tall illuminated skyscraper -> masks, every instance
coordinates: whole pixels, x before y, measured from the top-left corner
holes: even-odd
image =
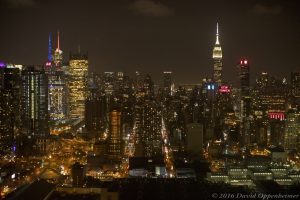
[[[213,49],[213,55],[212,57],[214,62],[214,66],[213,81],[219,86],[221,85],[222,79],[222,51],[221,46],[219,40],[219,31],[218,24],[217,22],[216,35],[216,40],[215,45]]]
[[[84,118],[85,108],[85,102],[87,95],[87,86],[88,64],[88,56],[83,54],[77,53],[79,54],[70,54],[69,68],[68,89],[69,112],[69,117],[72,118]]]
[[[65,76],[63,72],[64,71],[56,71],[52,73],[54,74],[49,74],[48,76],[49,80],[48,84],[49,98],[49,107],[48,107],[50,114],[50,118],[55,120],[65,118],[66,114],[66,91]]]
[[[20,69],[14,66],[8,66],[2,62],[0,62],[0,151],[7,150],[12,147],[14,141],[19,132],[20,126],[20,117],[21,105],[20,107],[21,99],[21,82]]]
[[[60,48],[60,37],[59,32],[58,30],[57,37],[57,47],[54,52],[53,61],[56,67],[60,68],[62,64],[63,58],[63,53],[61,49]]]
[[[287,113],[287,115],[285,125],[284,144],[285,149],[288,150],[299,150],[300,146],[299,142],[300,134],[300,112],[295,109],[293,110],[289,110]]]
[[[249,65],[248,60],[244,59],[242,59],[239,64],[238,66],[239,70],[239,77],[240,83],[241,95],[244,97],[249,96],[250,86],[250,69]]]
[[[240,108],[240,115],[242,122],[241,127],[243,139],[243,144],[248,145],[251,141],[250,120],[249,116],[250,116],[251,103],[250,92],[250,69],[248,60],[244,59],[241,59],[239,65],[238,64],[239,77],[240,97],[241,101]]]
[[[108,146],[108,155],[111,160],[116,161],[120,161],[122,156],[121,146],[122,147],[121,141],[122,137],[121,132],[121,112],[118,110],[120,109],[114,109],[109,113],[110,127]]]
[[[49,132],[48,123],[48,111],[47,107],[48,103],[48,84],[47,77],[44,70],[39,69],[36,67],[30,66],[22,71],[22,113],[21,111],[22,130],[21,128],[23,134],[29,137],[44,137],[48,136]]]
[[[162,126],[161,121],[161,112],[159,108],[159,105],[154,101],[150,100],[146,100],[143,106],[142,115],[142,131],[141,140],[144,147],[144,150],[145,156],[149,157],[154,156],[158,156],[162,155],[162,139],[161,130]]]
[[[58,31],[57,42],[57,47],[52,56],[52,52],[53,54],[52,47],[52,41],[51,34],[49,35],[48,56],[48,60],[45,65],[45,70],[48,77],[48,108],[50,116],[50,119],[54,120],[59,119],[65,118],[66,114],[66,90],[65,75],[61,68],[62,64],[62,52],[60,49],[60,44],[59,33]]]

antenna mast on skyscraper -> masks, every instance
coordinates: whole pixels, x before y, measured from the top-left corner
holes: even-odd
[[[57,32],[58,36],[57,37],[57,49],[60,50],[60,40],[59,29]]]
[[[52,62],[52,36],[50,31],[49,35],[48,46],[48,61],[51,62]]]
[[[216,32],[216,44],[220,44],[219,41],[219,32],[218,23],[217,21]]]

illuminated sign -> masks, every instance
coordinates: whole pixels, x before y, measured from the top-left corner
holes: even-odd
[[[219,88],[219,92],[222,93],[229,93],[231,91],[229,87],[230,86],[225,85],[221,85]]]
[[[281,120],[281,121],[285,119],[285,114],[282,112],[269,112],[268,115],[270,119],[277,119]]]
[[[208,84],[207,86],[207,90],[215,90],[215,85],[213,84]]]

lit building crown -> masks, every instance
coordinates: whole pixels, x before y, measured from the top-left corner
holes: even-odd
[[[212,58],[213,58],[214,66],[213,81],[219,86],[221,85],[222,81],[222,51],[221,46],[219,40],[219,31],[218,24],[217,22],[216,33],[216,41],[213,49],[213,53]]]
[[[213,51],[213,58],[216,59],[222,59],[222,51],[221,46],[219,40],[219,31],[218,24],[217,22],[216,33],[216,40],[215,45]]]
[[[63,59],[63,53],[61,49],[60,48],[60,37],[59,32],[58,30],[57,37],[57,47],[54,52],[54,62],[57,67],[60,66],[61,66]]]

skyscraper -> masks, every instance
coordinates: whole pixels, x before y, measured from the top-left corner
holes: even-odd
[[[48,123],[48,84],[47,77],[44,70],[38,68],[33,66],[30,66],[22,71],[22,112],[21,116],[22,124],[22,133],[29,137],[44,137],[48,136],[49,132]]]
[[[216,40],[215,45],[213,49],[213,56],[212,56],[214,64],[212,65],[214,66],[213,81],[219,86],[221,85],[222,79],[222,51],[221,46],[219,40],[219,31],[218,24],[217,22],[216,35]]]
[[[64,72],[59,70],[48,74],[48,78],[49,82],[48,81],[49,101],[49,106],[50,118],[55,120],[56,119],[60,119],[65,118],[66,114],[66,83],[65,76]]]
[[[162,141],[161,128],[162,126],[161,121],[162,115],[161,117],[161,112],[159,108],[159,106],[155,101],[151,100],[146,100],[144,103],[142,113],[142,133],[141,140],[144,147],[145,156],[151,157],[152,156],[158,156],[162,155]]]
[[[300,97],[300,72],[292,72],[291,75],[291,81],[292,91],[292,95],[295,97]]]
[[[242,59],[238,65],[239,77],[239,83],[241,102],[241,117],[249,117],[250,113],[250,70],[248,60],[244,59]]]
[[[238,63],[239,78],[240,98],[240,117],[242,122],[241,124],[241,128],[243,139],[242,143],[246,145],[250,144],[251,139],[250,120],[249,115],[250,117],[250,105],[251,101],[250,96],[250,76],[249,69],[250,71],[248,60],[244,59],[241,59],[239,65]]]
[[[62,52],[60,49],[59,33],[58,31],[57,45],[57,49],[54,51],[54,55],[52,55],[52,42],[51,33],[49,36],[49,41],[48,54],[51,52],[51,55],[48,55],[48,61],[46,62],[45,66],[45,70],[48,77],[48,108],[50,116],[50,119],[55,120],[64,118],[66,115],[66,86],[65,75],[63,71],[61,70],[62,58]]]
[[[87,84],[88,62],[88,57],[89,56],[78,53],[79,54],[71,54],[70,56],[69,67],[68,90],[69,110],[69,117],[72,118],[83,118],[84,116],[85,106],[85,102],[87,94]]]
[[[142,89],[143,93],[143,97],[148,98],[152,98],[154,95],[154,84],[152,79],[150,75],[148,73],[144,78],[143,87]]]
[[[121,137],[122,139],[121,130],[121,111],[120,113],[119,109],[112,109],[109,114],[110,122],[110,126],[108,142],[108,157],[112,160],[117,162],[121,160],[122,153],[121,149],[122,149]]]
[[[115,80],[115,76],[114,72],[104,72],[103,83],[104,90],[107,96],[113,95],[112,94],[114,91]]]
[[[169,135],[170,147],[171,147],[173,151],[181,152],[185,151],[186,135],[187,135],[186,126],[186,120],[183,109],[184,109],[182,104],[181,103],[178,99],[172,99],[168,104],[165,113],[168,115],[165,115],[164,119],[169,119],[167,120],[169,121],[165,120],[169,131]]]
[[[239,72],[239,79],[240,83],[241,95],[243,97],[249,96],[250,84],[250,70],[248,60],[245,59],[241,59],[239,65],[238,64]]]
[[[287,115],[285,125],[284,144],[284,148],[287,150],[299,150],[300,147],[299,143],[300,135],[300,112],[295,109],[293,110],[289,110],[287,113]]]
[[[106,97],[97,93],[95,89],[94,90],[90,90],[90,94],[85,103],[85,127],[88,131],[95,132],[103,133],[103,132],[106,127],[106,121],[107,123],[106,114],[107,110],[106,101]]]
[[[20,114],[21,106],[20,108],[21,92],[21,78],[20,69],[16,67],[12,66],[0,66],[0,150],[10,150],[19,132],[20,126]]]
[[[60,48],[60,39],[59,30],[57,33],[57,47],[54,52],[53,61],[56,67],[60,68],[62,64],[63,58],[63,53],[61,49]]]
[[[203,152],[203,124],[199,123],[190,123],[188,124],[187,125],[187,132],[188,130],[187,137],[187,151],[190,153],[201,155]]]
[[[264,143],[272,144],[275,145],[282,144],[284,137],[285,120],[286,116],[285,114],[286,110],[286,104],[288,95],[288,86],[285,81],[281,80],[269,75],[265,72],[263,72],[260,78],[256,79],[256,83],[253,89],[251,100],[251,106],[253,110],[254,116],[258,124],[255,125],[256,127],[261,126],[262,129],[265,129],[260,133],[263,133]]]
[[[164,74],[163,79],[163,87],[165,96],[171,96],[171,92],[172,80],[172,72],[170,71],[164,71],[163,74]]]

